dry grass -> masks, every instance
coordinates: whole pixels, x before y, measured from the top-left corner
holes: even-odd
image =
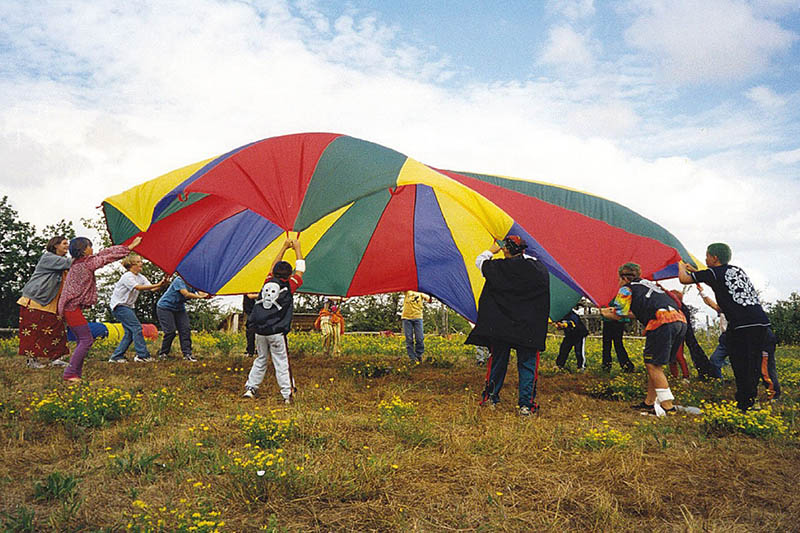
[[[252,487],[230,472],[227,450],[245,450],[246,439],[233,418],[237,415],[282,409],[273,377],[268,375],[260,397],[253,402],[240,398],[250,360],[211,354],[195,365],[175,361],[146,365],[107,365],[96,358],[86,363],[85,378],[142,395],[134,415],[93,430],[38,421],[27,408],[33,395],[66,388],[56,370],[29,371],[18,357],[0,357],[0,440],[0,521],[8,529],[22,510],[34,511],[34,531],[122,531],[132,518],[134,499],[171,509],[183,498],[198,508],[220,512],[226,531],[284,530],[293,531],[796,531],[800,522],[800,496],[793,483],[800,477],[800,448],[797,437],[774,439],[710,435],[689,415],[659,421],[643,417],[623,404],[588,397],[584,388],[602,378],[597,374],[553,374],[552,355],[544,355],[539,396],[541,415],[525,420],[515,415],[516,373],[512,363],[499,410],[477,407],[484,371],[462,354],[451,368],[420,367],[371,380],[349,376],[342,371],[348,358],[332,359],[309,352],[293,358],[293,368],[300,391],[296,403],[282,414],[294,417],[294,430],[283,446],[288,464],[304,468],[282,479]],[[72,499],[35,500],[33,486],[55,471],[78,480]],[[628,446],[591,450],[578,445],[578,439],[591,428],[611,427],[632,436]],[[378,403],[395,395],[416,405],[416,413],[393,427],[378,421]],[[796,433],[797,391],[785,389],[784,413]],[[175,400],[154,401],[151,394],[166,387]],[[597,353],[592,353],[589,367],[598,368]],[[403,358],[384,356],[400,367]],[[795,350],[781,356],[798,358]]]

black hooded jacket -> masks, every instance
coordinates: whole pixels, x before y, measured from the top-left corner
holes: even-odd
[[[549,275],[547,268],[539,261],[530,257],[519,255],[510,258],[487,260],[482,264],[482,272],[486,281],[479,299],[478,316],[475,327],[467,338],[466,343],[488,347],[494,342],[506,343],[512,346],[543,351],[545,347],[550,306]]]

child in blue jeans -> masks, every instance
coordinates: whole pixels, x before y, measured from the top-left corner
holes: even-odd
[[[142,290],[152,291],[160,289],[164,283],[151,284],[141,273],[144,264],[140,255],[132,254],[123,259],[122,264],[127,270],[115,284],[110,303],[112,314],[122,324],[124,331],[124,336],[108,361],[112,363],[124,363],[128,361],[123,356],[133,341],[136,354],[134,358],[134,362],[148,362],[152,360],[146,346],[142,331],[142,326],[134,311],[136,300]]]

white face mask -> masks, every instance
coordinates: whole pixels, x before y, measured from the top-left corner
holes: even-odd
[[[261,299],[255,303],[260,303],[266,309],[271,309],[274,305],[280,310],[283,308],[277,303],[277,299],[281,293],[287,290],[286,288],[281,288],[278,283],[271,281],[263,285],[261,292]]]

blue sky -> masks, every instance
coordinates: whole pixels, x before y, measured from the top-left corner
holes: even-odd
[[[254,1],[188,0],[127,2],[6,0],[0,4],[0,156],[6,167],[0,186],[23,217],[41,227],[59,219],[92,216],[102,199],[158,175],[260,138],[302,131],[335,131],[378,142],[435,166],[548,181],[582,189],[623,203],[666,227],[700,256],[707,242],[726,241],[769,301],[800,289],[800,215],[796,206],[800,193],[800,3],[782,0],[472,1],[392,1],[270,0]]]

